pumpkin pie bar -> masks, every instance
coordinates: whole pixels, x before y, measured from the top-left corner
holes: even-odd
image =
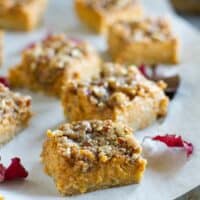
[[[23,96],[17,93],[15,93],[11,91],[0,83],[0,145],[5,143],[9,141],[11,139],[22,129],[27,126],[28,123],[32,115],[31,110],[31,98],[28,96]]]
[[[146,18],[139,20],[135,20],[131,22],[117,22],[110,27],[108,35],[108,41],[109,51],[114,61],[121,63],[140,65],[143,64],[151,65],[160,64],[174,64],[178,63],[179,59],[179,40],[172,32],[170,24],[167,19],[161,18]]]
[[[0,29],[0,67],[3,61],[3,33]]]
[[[16,30],[25,31],[31,30],[37,26],[45,10],[47,2],[47,0],[1,0],[0,3],[0,28]]]
[[[87,79],[96,74],[98,74],[99,70],[100,59],[96,52],[91,45],[86,42],[75,39],[69,38],[64,35],[60,34],[61,35],[53,35],[49,36],[41,42],[30,45],[22,54],[22,58],[20,63],[9,72],[9,77],[10,83],[12,87],[22,87],[31,89],[35,91],[41,91],[49,95],[59,96],[62,87],[65,82],[71,79]]]
[[[95,119],[104,120],[109,119],[115,121],[122,122],[130,126],[135,130],[145,128],[157,119],[166,115],[168,106],[168,100],[163,91],[165,85],[163,82],[155,83],[146,79],[138,70],[135,66],[129,66],[107,63],[103,65],[100,77],[93,78],[89,81],[83,82],[73,81],[66,85],[62,95],[62,103],[66,117],[70,121],[88,120]]]
[[[75,6],[77,14],[82,21],[94,30],[99,33],[106,33],[109,26],[113,23],[119,20],[128,21],[139,18],[143,15],[143,10],[138,0],[75,0]]]
[[[93,120],[95,121],[83,121],[63,124],[58,129],[53,131],[49,130],[47,133],[47,139],[43,147],[43,151],[41,156],[45,171],[50,176],[52,176],[56,184],[58,191],[64,195],[72,195],[96,190],[106,188],[131,184],[135,183],[139,183],[145,170],[146,162],[141,156],[141,148],[139,144],[132,135],[132,130],[122,124],[113,122],[109,120],[103,121]]]

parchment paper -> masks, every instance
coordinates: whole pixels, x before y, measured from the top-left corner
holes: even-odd
[[[182,42],[181,55],[181,62],[179,69],[182,79],[181,87],[175,99],[171,102],[167,118],[161,123],[157,123],[145,130],[136,133],[135,136],[141,141],[145,135],[155,135],[159,133],[173,133],[180,134],[186,139],[190,141],[194,144],[195,149],[194,153],[188,162],[182,166],[178,166],[172,170],[157,170],[150,168],[147,169],[143,180],[140,185],[135,185],[98,191],[75,197],[61,197],[56,190],[52,179],[47,176],[43,173],[42,165],[40,163],[40,154],[45,135],[46,129],[53,128],[64,120],[63,113],[59,101],[53,98],[45,97],[44,95],[31,93],[27,91],[22,92],[29,94],[33,97],[33,108],[35,115],[32,120],[29,127],[21,133],[9,143],[0,149],[0,153],[3,163],[9,163],[10,158],[17,156],[21,158],[25,166],[29,172],[29,178],[25,181],[0,184],[0,194],[3,194],[6,200],[28,200],[36,199],[41,200],[45,199],[52,200],[64,199],[99,200],[108,200],[112,199],[119,200],[166,200],[173,199],[188,191],[196,186],[200,184],[200,150],[199,146],[200,140],[200,92],[199,88],[200,80],[200,40],[199,33],[190,25],[175,15],[166,0],[142,0],[144,1],[147,12],[156,15],[167,15],[172,21],[175,32],[180,36]],[[20,51],[29,43],[40,39],[50,32],[58,32],[63,31],[73,36],[78,36],[88,40],[102,52],[106,50],[106,43],[103,37],[98,36],[92,33],[76,19],[73,9],[73,5],[71,0],[51,0],[49,6],[44,22],[40,29],[32,33],[7,33],[5,42],[6,46],[6,61],[2,69],[0,69],[0,74],[6,74],[7,68],[17,63],[20,59]]]

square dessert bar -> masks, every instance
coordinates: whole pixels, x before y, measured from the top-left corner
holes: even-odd
[[[97,32],[100,33],[106,33],[109,26],[113,23],[119,20],[128,21],[139,18],[143,15],[143,10],[138,0],[75,0],[75,6],[77,14],[82,21]]]
[[[145,128],[158,118],[167,115],[168,99],[163,92],[164,82],[155,83],[146,79],[138,70],[135,66],[126,66],[108,63],[102,67],[101,76],[86,82],[72,82],[66,85],[62,95],[62,104],[64,108],[64,112],[68,120],[73,121],[97,119],[104,120],[109,119],[127,124],[135,130]]]
[[[0,29],[0,67],[3,62],[3,33]]]
[[[0,3],[0,28],[8,29],[21,30],[25,31],[30,30],[31,30],[37,26],[45,10],[47,2],[47,0],[1,0]]]
[[[103,121],[93,120],[95,121],[84,121],[69,123],[61,125],[58,129],[53,131],[49,130],[47,133],[48,138],[44,144],[41,156],[45,171],[48,175],[53,177],[59,192],[65,195],[71,195],[117,186],[125,185],[135,183],[139,183],[145,170],[146,162],[141,156],[141,147],[132,135],[132,130],[122,124],[113,122],[109,120]]]
[[[27,126],[28,123],[32,115],[31,110],[31,98],[28,96],[23,96],[17,93],[15,93],[11,91],[6,87],[1,84],[0,85],[0,145],[5,143],[9,141],[11,139],[22,129]]]
[[[10,83],[12,87],[22,87],[31,89],[37,91],[41,91],[45,93],[50,95],[59,96],[62,87],[65,82],[71,79],[87,79],[94,75],[98,74],[99,70],[100,61],[99,57],[94,49],[87,42],[78,40],[76,39],[68,38],[64,35],[51,35],[42,41],[38,43],[30,45],[23,53],[21,63],[14,68],[9,71],[9,77]]]
[[[140,20],[135,20],[131,22],[117,22],[110,27],[108,35],[108,40],[109,52],[114,60],[115,61],[120,63],[133,64],[139,65],[142,64],[154,65],[155,64],[174,64],[178,63],[179,59],[179,43],[178,38],[173,35],[169,22],[163,18],[147,18]]]

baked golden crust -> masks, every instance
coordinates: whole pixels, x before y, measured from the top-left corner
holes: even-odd
[[[101,0],[76,0],[75,2],[75,6],[77,14],[82,21],[91,28],[98,33],[106,33],[109,26],[113,23],[119,20],[128,21],[139,18],[143,15],[143,10],[138,0],[105,0],[107,1]]]
[[[178,38],[174,36],[171,30],[171,26],[167,20],[162,18],[146,18],[139,20],[135,20],[131,22],[117,22],[110,27],[108,36],[108,40],[109,52],[115,61],[120,63],[133,64],[139,65],[142,64],[146,64],[151,65],[163,63],[166,64],[176,64],[179,60],[179,43]]]
[[[183,12],[191,14],[200,14],[200,1],[198,0],[183,0],[185,1],[179,0],[171,0],[172,3],[177,11]]]
[[[8,142],[13,137],[23,128],[27,125],[32,115],[31,110],[31,98],[28,96],[21,96],[20,94],[12,92],[7,88],[1,84],[0,85],[0,144],[2,144]]]
[[[0,67],[2,65],[3,61],[3,33],[0,29]]]
[[[38,24],[45,10],[47,2],[47,0],[1,0],[0,3],[0,28],[9,29],[19,30],[28,31],[34,29]]]
[[[134,183],[138,183],[141,179],[145,170],[146,162],[141,156],[141,148],[137,141],[132,136],[132,130],[121,123],[115,123],[109,120],[103,121],[93,120],[95,121],[86,121],[74,122],[71,124],[64,124],[54,131],[48,131],[47,134],[48,138],[44,144],[41,156],[46,173],[54,178],[57,188],[63,195],[72,195],[100,189],[123,185]]]
[[[110,119],[114,121],[119,121],[129,125],[135,130],[145,128],[158,118],[167,115],[168,100],[163,91],[162,84],[157,84],[144,78],[144,76],[133,66],[125,66],[117,64],[107,63],[102,67],[101,76],[86,82],[79,82],[75,81],[68,83],[63,91],[62,98],[62,103],[64,110],[64,112],[68,120],[73,121],[97,119],[103,120]]]
[[[35,91],[41,91],[45,93],[50,95],[59,96],[62,87],[65,82],[71,79],[87,79],[94,75],[98,74],[99,70],[100,61],[99,57],[94,49],[86,42],[68,38],[64,35],[51,35],[41,42],[35,44],[31,46],[23,52],[22,56],[22,60],[20,64],[14,68],[10,70],[9,74],[9,78],[11,86],[16,87],[24,87],[29,88]]]

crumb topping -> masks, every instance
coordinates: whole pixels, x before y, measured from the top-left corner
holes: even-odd
[[[51,138],[55,138],[58,146],[59,152],[73,162],[82,161],[87,163],[87,167],[89,167],[89,163],[98,161],[105,162],[110,159],[114,157],[124,156],[131,161],[133,161],[138,157],[141,150],[139,144],[131,137],[132,130],[126,126],[120,123],[115,123],[110,120],[103,121],[95,120],[90,121],[84,121],[69,123],[62,125],[57,130],[48,132],[48,136]]]
[[[27,115],[27,110],[29,110],[31,106],[31,97],[27,96],[22,96],[18,93],[11,92],[9,89],[1,84],[0,85],[0,124],[9,123],[10,123],[13,119],[15,123],[19,121],[16,120],[23,120],[23,116]]]
[[[87,0],[85,1],[89,4],[88,5],[98,9],[109,10],[117,9],[121,9],[132,5],[138,2],[137,0]]]
[[[67,67],[72,67],[83,62],[96,52],[87,42],[83,41],[73,38],[68,38],[63,34],[58,35],[50,35],[42,41],[38,43],[34,43],[28,46],[25,50],[23,54],[23,58],[22,63],[28,63],[28,69],[34,76],[37,81],[43,84],[47,84],[48,85],[52,83],[62,76]]]
[[[117,22],[114,26],[118,32],[120,32],[123,36],[129,40],[146,42],[153,40],[154,41],[163,41],[169,38],[170,38],[174,37],[172,35],[170,26],[168,21],[164,18],[156,18],[158,19],[152,18],[144,18],[146,19],[136,21],[128,22]]]
[[[92,47],[87,43],[86,42],[71,38],[67,38],[64,34],[59,34],[61,35],[51,35],[46,38],[41,42],[34,44],[33,44],[27,48],[24,52],[24,58],[28,59],[30,63],[31,69],[34,71],[37,67],[41,65],[46,66],[49,68],[55,68],[62,69],[66,67],[75,60],[80,60],[89,55],[91,51],[93,51]]]
[[[99,77],[94,78],[90,81],[86,82],[72,82],[69,87],[69,91],[73,93],[78,93],[78,92],[82,93],[88,97],[91,103],[103,108],[105,106],[109,106],[110,108],[121,107],[130,103],[134,98],[138,97],[142,97],[144,98],[149,97],[153,98],[155,94],[161,92],[163,97],[164,93],[162,92],[160,84],[157,85],[151,81],[148,81],[138,70],[135,66],[125,66],[117,64],[109,63],[103,64],[102,71]]]

